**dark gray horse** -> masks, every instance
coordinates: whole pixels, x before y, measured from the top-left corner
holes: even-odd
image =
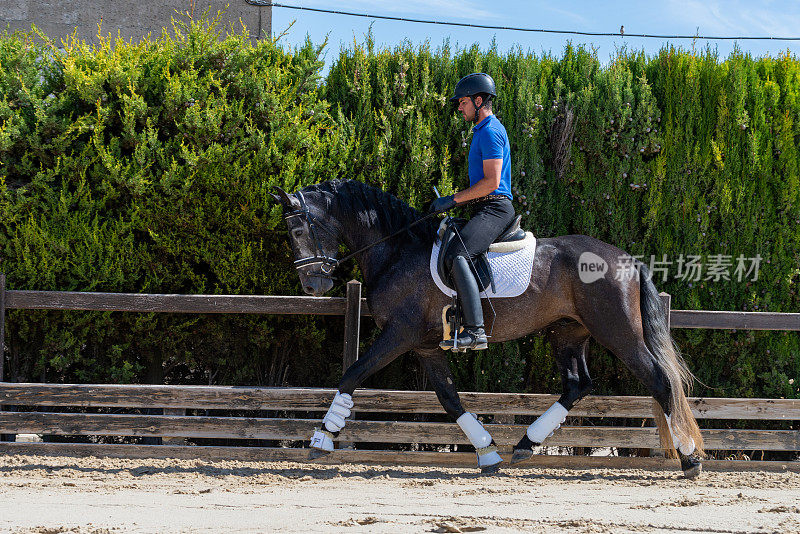
[[[542,330],[553,346],[564,389],[559,400],[532,424],[515,448],[512,463],[530,458],[533,449],[562,424],[569,409],[589,392],[592,385],[586,362],[588,339],[592,337],[623,361],[654,397],[654,411],[663,448],[677,451],[686,477],[694,477],[701,471],[702,438],[683,391],[693,379],[671,338],[660,299],[645,267],[618,248],[583,235],[538,239],[530,284],[521,296],[493,300],[496,315],[491,342],[512,340]],[[501,460],[487,431],[462,406],[449,369],[446,352],[438,347],[443,335],[442,310],[451,300],[436,287],[429,270],[429,260],[438,222],[430,219],[374,246],[370,245],[420,219],[423,215],[388,193],[355,181],[335,181],[307,187],[291,196],[280,189],[274,197],[282,203],[299,276],[305,292],[320,297],[334,286],[330,275],[340,242],[356,253],[355,258],[363,275],[368,306],[381,332],[369,349],[345,372],[322,428],[315,432],[311,445],[320,455],[333,450],[333,443],[353,405],[351,394],[363,381],[409,350],[417,353],[446,412],[460,425],[478,451],[478,463],[483,471],[494,471]],[[626,258],[636,276],[612,276],[613,269],[593,280],[580,279],[579,264],[588,255],[601,265],[618,266]]]

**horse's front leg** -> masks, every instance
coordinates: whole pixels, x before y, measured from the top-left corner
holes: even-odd
[[[411,327],[406,322],[403,327],[397,326],[397,321],[385,326],[375,341],[359,359],[346,370],[340,382],[338,390],[327,413],[324,417],[322,427],[315,431],[309,445],[312,449],[310,459],[317,458],[334,450],[334,441],[338,436],[353,408],[352,392],[366,379],[390,363],[400,355],[414,348],[420,342],[416,333],[423,329]]]
[[[438,398],[443,407],[448,414],[461,428],[476,450],[479,468],[485,473],[496,472],[503,460],[499,455],[494,441],[489,433],[477,419],[475,415],[464,410],[461,404],[448,363],[446,355],[439,349],[434,349],[430,351],[417,351],[420,360],[433,385]]]

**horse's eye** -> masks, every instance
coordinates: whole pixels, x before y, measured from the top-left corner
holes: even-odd
[[[303,233],[303,230],[301,229],[297,229],[294,231],[294,235],[297,237],[302,237]]]

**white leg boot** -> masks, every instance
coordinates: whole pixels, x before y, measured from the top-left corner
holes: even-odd
[[[544,413],[539,417],[526,429],[526,433],[517,445],[515,445],[511,461],[512,464],[518,463],[532,457],[534,447],[542,444],[543,441],[554,433],[561,425],[565,421],[568,410],[560,403],[556,402]]]
[[[565,421],[568,410],[557,401],[544,413],[529,426],[526,433],[531,442],[537,445],[541,444],[546,438],[551,436],[561,425]]]
[[[324,429],[316,429],[310,441],[310,447],[317,450],[326,452],[324,453],[332,452],[334,449],[333,438],[336,436]]]
[[[323,419],[323,427],[315,430],[310,442],[310,447],[326,453],[332,452],[334,449],[333,439],[337,436],[339,431],[345,426],[345,420],[351,413],[351,409],[354,404],[350,395],[337,392],[328,411]]]
[[[688,442],[685,442],[678,439],[672,427],[671,418],[669,415],[665,415],[667,423],[672,439],[674,447],[684,455],[688,456],[695,452],[696,446],[694,441],[692,438],[688,438]]]
[[[496,466],[503,461],[499,454],[491,436],[477,419],[475,415],[465,411],[456,421],[475,448],[477,453],[478,465],[483,472],[491,472],[496,470]]]

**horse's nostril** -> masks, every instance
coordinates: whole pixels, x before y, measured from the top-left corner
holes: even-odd
[[[307,286],[304,286],[304,291],[309,294],[313,294],[314,290],[314,288],[309,285],[305,285]]]

